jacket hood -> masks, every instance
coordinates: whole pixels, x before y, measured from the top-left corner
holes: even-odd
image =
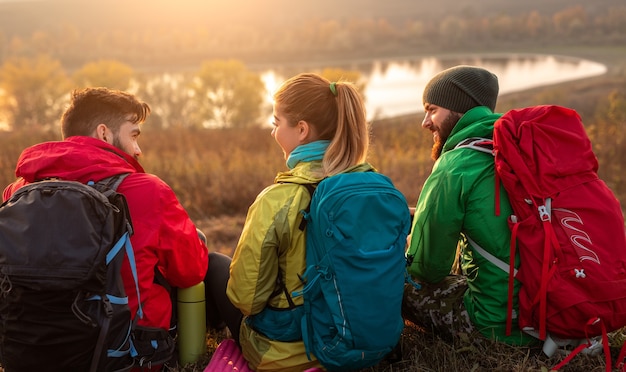
[[[16,176],[22,178],[28,183],[52,177],[83,182],[96,181],[121,173],[144,173],[143,168],[134,158],[117,148],[101,140],[92,137],[74,136],[62,141],[54,141],[41,143],[25,149],[19,157],[16,168]]]

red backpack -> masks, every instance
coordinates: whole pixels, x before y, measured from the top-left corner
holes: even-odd
[[[484,150],[492,145],[496,171],[496,201],[501,182],[508,195],[514,214],[508,218],[511,231],[510,257],[514,258],[518,249],[521,262],[516,273],[513,269],[513,262],[507,263],[509,275],[509,290],[507,334],[511,329],[514,277],[520,282],[518,323],[521,329],[542,339],[586,339],[557,368],[568,362],[572,357],[585,348],[591,346],[590,337],[602,336],[608,371],[610,364],[607,333],[626,326],[626,238],[623,214],[619,202],[609,188],[597,175],[598,163],[580,117],[574,110],[558,106],[536,106],[508,111],[494,125],[493,140],[476,139],[470,144],[464,142],[458,146],[468,146]],[[495,213],[500,214],[497,202]]]

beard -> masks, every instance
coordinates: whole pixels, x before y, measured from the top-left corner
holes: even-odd
[[[126,150],[120,139],[119,134],[114,134],[113,141],[112,145],[117,148],[130,155],[137,161],[139,161],[139,160],[138,156],[130,152],[126,151]]]
[[[463,114],[454,112],[450,112],[448,116],[444,120],[441,124],[435,138],[431,153],[431,158],[436,161],[441,155],[443,150],[444,145],[456,124],[463,115]]]

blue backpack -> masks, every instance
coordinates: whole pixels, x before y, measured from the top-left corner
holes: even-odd
[[[302,322],[302,334],[309,359],[312,353],[328,371],[358,370],[378,364],[398,344],[404,325],[401,310],[406,271],[405,247],[411,221],[407,202],[402,193],[396,189],[389,178],[377,172],[355,172],[335,175],[325,179],[314,189],[311,185],[305,185],[313,195],[308,210],[303,212],[306,225],[306,258],[307,268],[301,279],[305,285],[302,291],[294,292],[293,296],[304,296],[304,316]]]

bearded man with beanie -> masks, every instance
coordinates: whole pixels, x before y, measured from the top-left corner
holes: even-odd
[[[451,341],[463,335],[473,340],[487,338],[514,345],[527,345],[538,341],[515,326],[509,337],[505,333],[507,312],[508,274],[491,263],[470,244],[470,239],[490,254],[505,262],[509,262],[510,232],[506,218],[513,213],[504,189],[499,192],[501,212],[497,217],[494,212],[495,192],[495,170],[493,156],[467,147],[455,148],[461,143],[471,138],[492,138],[494,123],[501,115],[494,113],[499,89],[497,76],[483,68],[461,65],[444,70],[433,77],[424,89],[423,102],[425,113],[422,126],[433,134],[432,158],[435,162],[431,173],[424,184],[417,203],[412,230],[408,240],[407,256],[410,262],[409,273],[423,287],[418,290],[412,285],[406,285],[403,306],[404,318]],[[514,309],[517,309],[517,293],[520,284],[515,281]]]

